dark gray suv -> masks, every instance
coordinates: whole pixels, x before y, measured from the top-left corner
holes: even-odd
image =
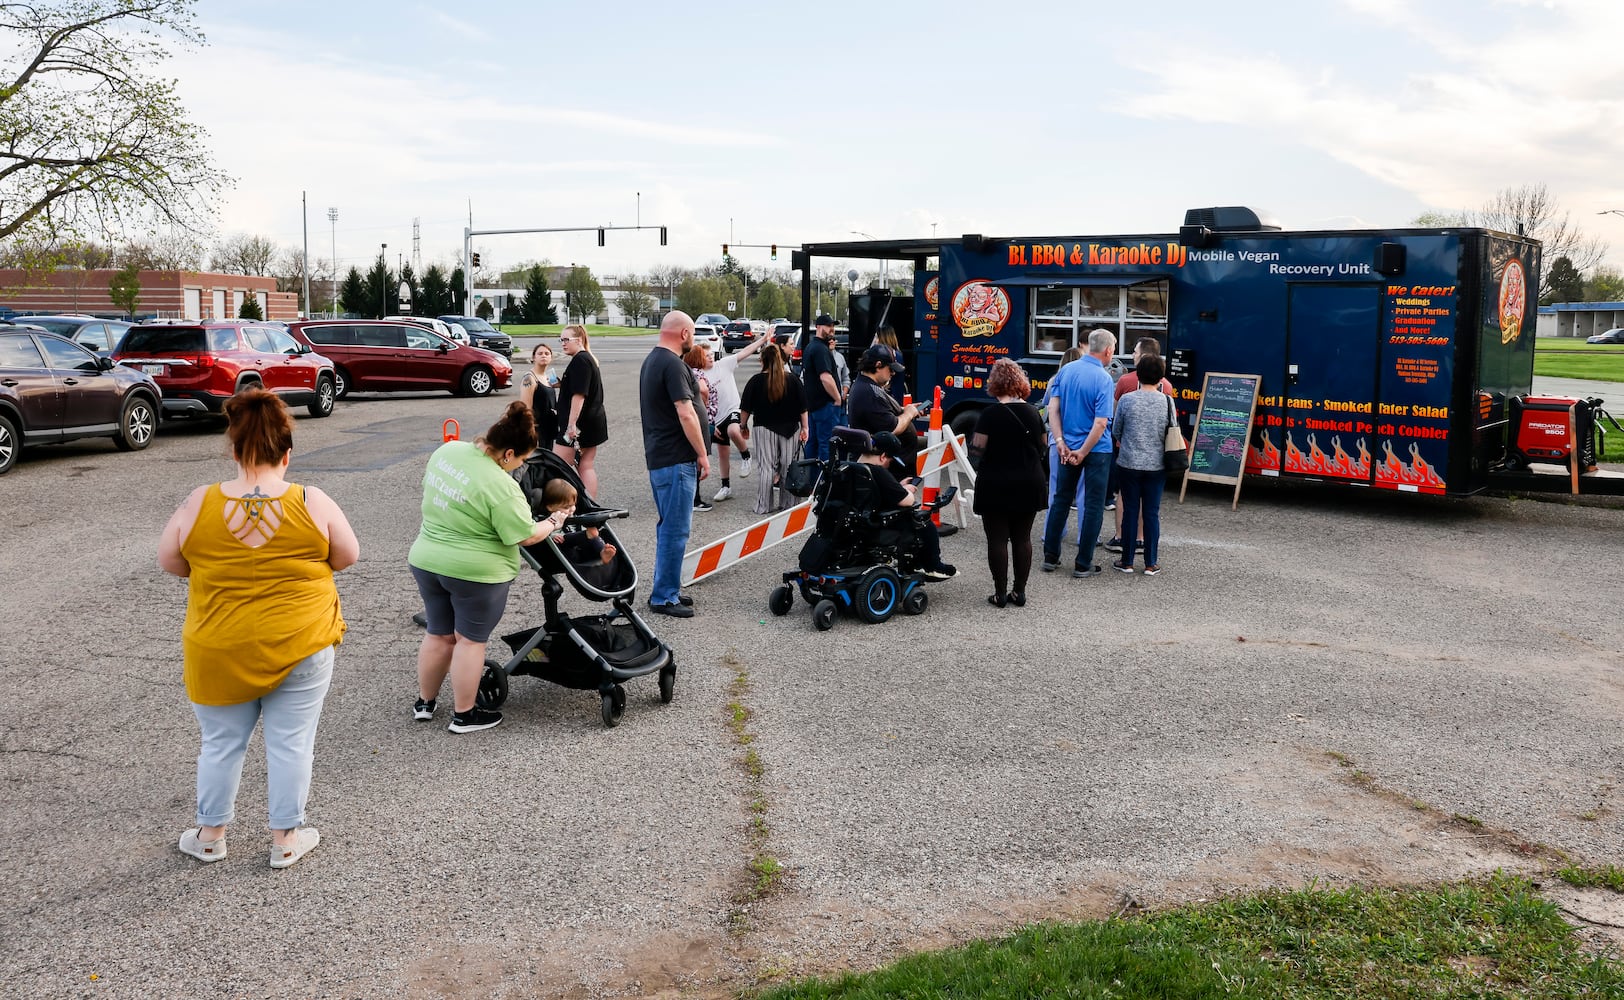
[[[152,377],[97,355],[64,337],[40,330],[0,327],[0,475],[11,470],[23,447],[97,436],[110,437],[119,449],[128,451],[145,449],[151,442],[158,422],[161,392]]]

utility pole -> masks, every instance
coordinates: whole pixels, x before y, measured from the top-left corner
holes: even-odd
[[[388,277],[386,267],[386,257],[387,243],[382,243],[379,260],[380,268],[385,272],[382,276],[381,286],[380,319],[387,314]]]
[[[337,318],[338,309],[337,294],[338,281],[337,272],[338,262],[336,256],[336,221],[338,217],[338,210],[334,207],[330,207],[327,214],[329,219],[331,228],[330,235],[330,251],[332,255],[330,265],[332,269],[331,285],[332,285],[331,318]]]
[[[307,192],[301,191],[301,210],[303,226],[303,254],[302,265],[303,309],[301,315],[308,319],[311,311],[308,233],[308,205]]]

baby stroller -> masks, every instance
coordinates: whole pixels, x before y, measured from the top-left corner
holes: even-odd
[[[596,506],[572,467],[550,451],[539,451],[527,459],[516,476],[538,515],[543,514],[541,495],[547,483],[558,477],[567,480],[577,491],[576,511],[565,524],[564,535],[596,528],[602,540],[617,550],[611,562],[585,566],[574,564],[552,537],[520,550],[525,563],[539,574],[543,584],[545,613],[544,624],[502,637],[514,653],[506,662],[488,660],[480,683],[479,704],[490,709],[500,706],[507,697],[509,676],[529,675],[572,689],[598,691],[603,722],[608,727],[618,726],[627,700],[623,682],[657,672],[660,701],[668,704],[674,696],[677,669],[672,649],[657,637],[631,607],[638,580],[635,565],[608,525],[611,520],[628,517],[628,512]],[[594,602],[609,602],[609,613],[571,616],[559,610],[559,600],[565,591],[558,577],[562,576],[580,596]]]
[[[917,526],[954,498],[955,488],[948,488],[932,503],[913,510],[896,507],[879,509],[871,466],[856,460],[871,443],[868,432],[848,427],[836,427],[831,440],[831,456],[826,464],[810,458],[793,464],[785,487],[796,496],[814,495],[815,530],[800,552],[798,569],[783,573],[783,583],[771,591],[768,608],[778,617],[789,613],[796,589],[812,609],[812,622],[820,632],[832,628],[837,611],[853,613],[868,624],[884,623],[899,607],[905,614],[918,615],[927,610],[928,596],[921,586],[929,578],[922,573]]]

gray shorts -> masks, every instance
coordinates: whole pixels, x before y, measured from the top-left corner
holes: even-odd
[[[486,642],[503,615],[511,583],[478,583],[433,573],[411,566],[411,571],[423,601],[429,634],[439,636],[455,634],[474,642]]]

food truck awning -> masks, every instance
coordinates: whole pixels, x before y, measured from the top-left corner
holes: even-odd
[[[1123,287],[1162,280],[1169,276],[1161,274],[1104,274],[1093,273],[1085,275],[1066,275],[1016,276],[1008,278],[990,280],[991,284],[1008,287],[1052,288],[1067,287]]]

